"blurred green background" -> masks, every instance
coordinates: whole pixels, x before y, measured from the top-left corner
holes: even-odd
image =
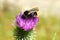
[[[60,40],[60,14],[58,14],[58,13],[60,13],[60,11],[58,9],[60,9],[60,6],[54,8],[52,7],[53,6],[53,4],[56,5],[54,3],[56,3],[56,1],[54,1],[55,0],[49,1],[47,0],[47,4],[43,4],[44,1],[41,2],[42,3],[41,6],[39,5],[38,6],[40,9],[42,9],[40,10],[40,16],[39,16],[39,20],[36,26],[35,26],[35,28],[34,28],[34,40]],[[19,6],[19,3],[21,3],[22,2],[23,3],[23,1],[20,1],[20,0],[11,0],[10,2],[9,0],[0,0],[0,40],[14,40],[14,37],[13,34],[14,32],[13,31],[14,31],[14,29],[16,27],[14,21],[15,21],[16,14],[19,14],[21,10],[21,8],[25,7],[25,5],[22,4]],[[28,7],[29,5],[31,6],[31,8],[34,7],[33,5],[35,5],[35,4],[32,5],[28,4]],[[54,12],[50,11],[54,9],[55,10]],[[37,4],[39,4],[40,2],[36,4],[37,7]],[[56,12],[57,9],[59,12]],[[36,3],[37,1],[33,3]],[[50,6],[47,6],[47,4]],[[45,5],[45,6],[42,6],[42,5]],[[23,7],[21,7],[23,5]],[[56,15],[57,13],[58,15]],[[26,3],[26,1],[25,2]],[[18,2],[20,2],[18,3]],[[46,10],[46,9],[48,9]],[[39,0],[38,0],[39,1]],[[41,1],[41,0],[40,1]],[[60,1],[59,1],[60,2]],[[48,4],[49,3],[49,4]],[[47,8],[46,8],[47,7]],[[45,8],[46,8],[46,9]],[[55,9],[56,8],[56,9]],[[42,11],[41,10],[42,10]]]

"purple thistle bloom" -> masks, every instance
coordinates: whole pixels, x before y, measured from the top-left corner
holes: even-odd
[[[34,26],[38,20],[38,17],[32,17],[28,19],[24,19],[20,16],[22,16],[22,13],[19,14],[21,15],[17,15],[16,18],[16,24],[17,24],[19,28],[24,29],[22,30],[27,31],[33,29]]]

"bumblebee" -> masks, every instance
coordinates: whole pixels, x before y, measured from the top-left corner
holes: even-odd
[[[22,18],[27,19],[32,17],[36,17],[37,15],[37,11],[39,11],[38,8],[34,8],[29,10],[24,11],[23,16],[22,14]]]

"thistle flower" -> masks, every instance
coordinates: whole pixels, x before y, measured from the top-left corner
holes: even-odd
[[[37,8],[35,8],[28,11],[26,11],[22,14],[21,12],[20,15],[16,15],[16,22],[17,26],[14,32],[15,40],[33,40],[33,35],[34,33],[32,29],[33,29],[38,20],[37,13],[38,9],[37,11]]]
[[[23,29],[24,31],[28,31],[32,29],[33,29],[34,26],[38,20],[38,17],[33,17],[26,19],[22,18],[22,13],[19,14],[21,15],[17,15],[16,18],[16,22],[19,28]]]
[[[37,8],[34,8],[28,11],[25,11],[24,14],[20,13],[21,14],[16,16],[16,23],[18,25],[19,28],[23,29],[24,31],[28,31],[34,28],[34,25],[36,24],[37,21],[38,21],[37,12],[39,10]],[[22,17],[22,16],[24,16]],[[25,17],[23,18],[23,17]]]

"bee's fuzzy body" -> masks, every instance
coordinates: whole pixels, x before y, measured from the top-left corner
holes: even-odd
[[[37,16],[37,11],[39,11],[35,8],[33,9],[24,11],[23,16],[22,14],[22,18],[26,19],[30,19],[29,18]]]

